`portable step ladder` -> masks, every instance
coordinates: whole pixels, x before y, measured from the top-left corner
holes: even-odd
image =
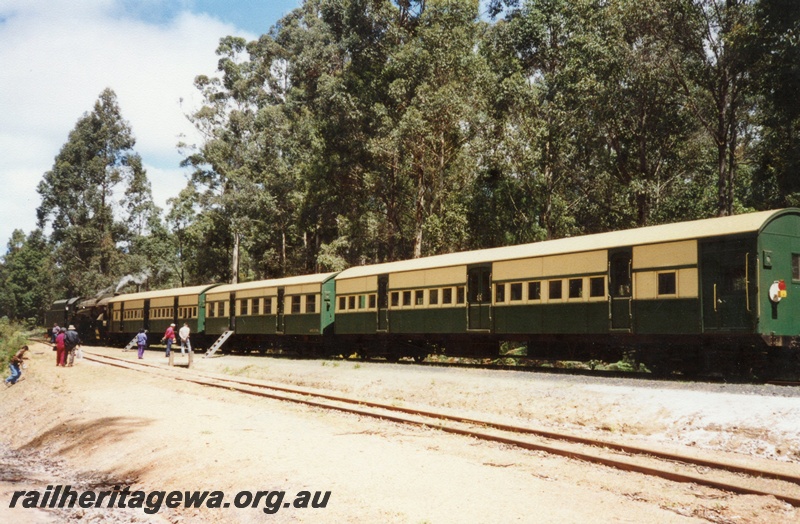
[[[235,332],[231,330],[227,330],[218,338],[205,354],[204,358],[208,358],[214,355],[214,354]]]
[[[137,347],[137,337],[135,336],[123,349],[123,351],[126,351],[133,350],[133,348]]]

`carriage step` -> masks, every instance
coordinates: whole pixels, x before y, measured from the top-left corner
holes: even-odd
[[[131,350],[136,347],[137,347],[137,337],[135,336],[123,349],[123,351],[127,351]]]
[[[230,336],[234,334],[234,331],[228,330],[223,333],[214,343],[205,354],[204,358],[208,358],[214,355],[215,352],[227,341]]]

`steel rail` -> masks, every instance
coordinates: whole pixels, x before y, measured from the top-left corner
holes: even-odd
[[[752,477],[773,479],[800,486],[800,475],[789,475],[773,471],[760,470],[716,461],[572,435],[455,416],[424,410],[396,406],[296,388],[275,385],[262,382],[201,372],[191,371],[194,377],[183,372],[179,375],[159,364],[142,363],[120,358],[92,353],[84,350],[84,358],[99,363],[136,371],[157,370],[174,379],[284,401],[401,423],[434,428],[444,432],[481,439],[604,465],[626,471],[636,472],[679,482],[693,483],[740,494],[751,494],[774,497],[800,508],[800,497],[685,473],[680,473],[640,464],[620,458],[611,458],[548,444],[536,443],[506,436],[440,424],[432,424],[430,420],[419,420],[391,413],[399,413],[454,423],[473,425],[509,433],[515,433],[599,448],[604,448],[635,455],[676,462],[688,466],[696,466],[744,474]],[[354,404],[359,407],[341,406],[313,400],[288,396],[286,394],[317,398],[347,404]],[[375,412],[365,408],[377,409],[384,412]],[[282,394],[272,393],[263,390],[271,390]]]

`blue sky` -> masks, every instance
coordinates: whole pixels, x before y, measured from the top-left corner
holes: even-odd
[[[176,196],[186,183],[186,171],[178,166],[181,158],[176,148],[178,141],[197,141],[193,128],[184,116],[201,102],[192,81],[199,74],[215,75],[217,58],[214,51],[221,37],[234,34],[251,40],[268,31],[284,15],[303,3],[299,0],[260,1],[223,0],[0,0],[0,188],[0,241],[2,254],[14,228],[28,233],[36,227],[36,209],[41,202],[36,188],[44,173],[52,168],[55,158],[80,116],[91,110],[99,95],[107,86],[116,92],[123,117],[130,122],[137,141],[135,149],[142,157],[158,205],[165,209],[167,198]]]

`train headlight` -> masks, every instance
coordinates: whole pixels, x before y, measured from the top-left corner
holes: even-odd
[[[786,298],[787,296],[786,284],[784,280],[781,280],[773,282],[769,289],[769,297],[772,302],[778,303],[782,298]]]

